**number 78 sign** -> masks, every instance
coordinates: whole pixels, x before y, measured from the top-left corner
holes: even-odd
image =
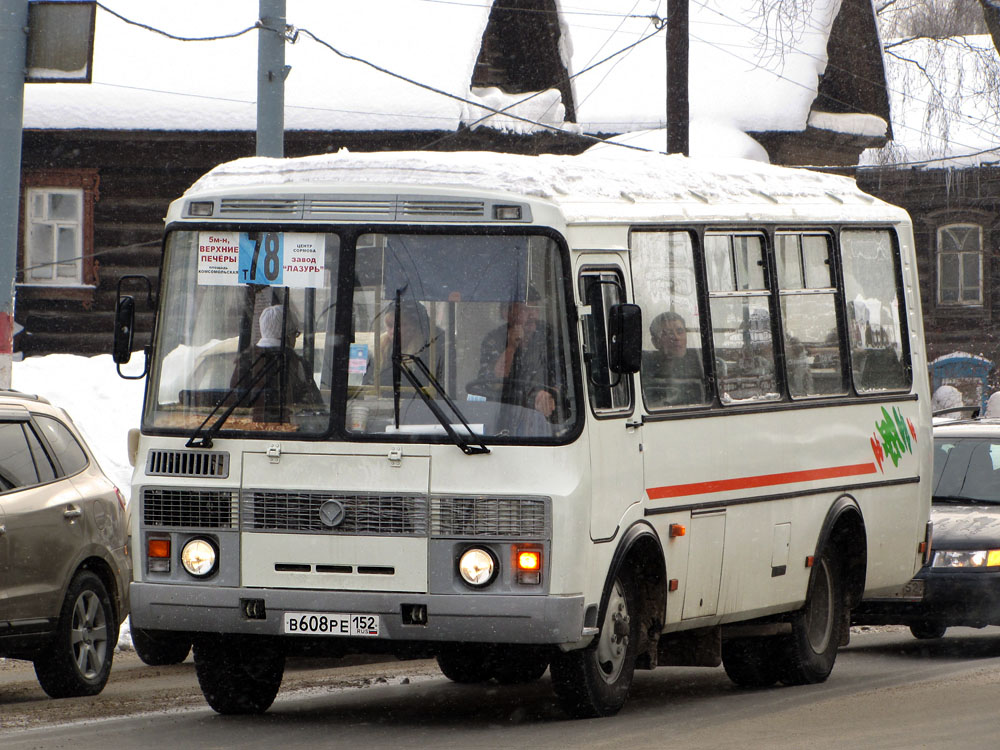
[[[279,285],[292,288],[321,288],[324,282],[325,270],[325,235],[321,233],[262,232],[200,232],[198,236],[198,283],[202,285]]]

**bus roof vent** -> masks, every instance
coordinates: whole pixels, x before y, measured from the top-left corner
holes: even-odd
[[[334,198],[305,196],[305,218],[324,219],[359,220],[393,220],[395,216],[395,199],[391,197],[365,196],[347,196]]]
[[[302,200],[298,198],[222,198],[220,202],[220,216],[228,216],[293,217],[297,218],[301,217],[303,209]]]
[[[400,196],[398,210],[398,218],[407,218],[424,217],[440,219],[445,218],[463,219],[484,218],[486,214],[484,201],[471,200],[449,200],[420,198]]]
[[[230,457],[228,452],[208,451],[189,451],[153,449],[149,451],[146,464],[146,475],[158,476],[200,477],[213,478],[227,478],[229,474],[229,465]]]

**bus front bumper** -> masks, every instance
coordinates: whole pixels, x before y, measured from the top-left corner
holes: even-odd
[[[131,626],[152,630],[183,631],[191,633],[224,633],[297,637],[285,632],[285,613],[347,614],[378,615],[380,620],[379,634],[370,640],[542,644],[577,644],[584,635],[584,596],[491,595],[470,593],[441,595],[285,589],[235,588],[132,582],[131,587]],[[414,611],[426,613],[426,622],[412,622]]]

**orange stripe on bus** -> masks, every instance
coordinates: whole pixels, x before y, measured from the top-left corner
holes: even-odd
[[[834,478],[872,474],[877,472],[875,462],[867,463],[745,477],[651,488],[647,489],[647,494],[650,500],[670,498],[788,484]]]

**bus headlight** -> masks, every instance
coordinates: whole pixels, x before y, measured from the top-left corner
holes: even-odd
[[[185,543],[182,549],[180,559],[185,570],[190,574],[197,577],[204,577],[215,571],[217,560],[217,550],[211,542],[202,538],[194,538]]]
[[[495,556],[488,549],[473,547],[464,551],[458,560],[458,571],[462,579],[470,586],[479,587],[486,586],[494,580],[498,571],[498,565]]]

